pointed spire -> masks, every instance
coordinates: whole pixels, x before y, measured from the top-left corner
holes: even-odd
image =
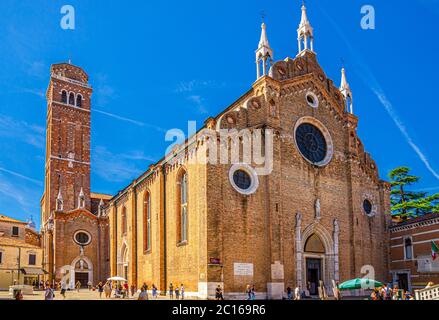
[[[261,32],[261,36],[256,54],[257,74],[257,79],[268,74],[268,69],[272,62],[273,58],[273,51],[270,46],[269,43],[266,31],[266,25],[264,21],[261,26],[262,31]],[[261,63],[262,65],[262,71],[261,68]]]
[[[339,89],[345,100],[346,105],[345,106],[347,111],[353,114],[353,101],[352,92],[348,83],[346,75],[345,68],[343,67],[341,71],[341,82],[340,89]]]
[[[303,1],[302,8],[301,7],[302,11],[301,21],[298,28],[297,33],[298,31],[298,37],[299,55],[303,53],[305,51],[310,51],[314,52],[314,44],[313,29],[311,25],[307,16],[307,10],[304,2]]]

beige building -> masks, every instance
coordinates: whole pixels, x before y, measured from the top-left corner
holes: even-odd
[[[225,296],[243,298],[246,285],[254,285],[259,298],[280,299],[288,286],[299,286],[312,296],[318,295],[318,283],[322,280],[331,294],[331,283],[368,275],[382,281],[388,281],[388,253],[387,213],[390,208],[388,183],[380,180],[377,165],[366,151],[357,133],[358,118],[353,113],[353,96],[343,68],[340,88],[336,87],[320,66],[314,48],[314,34],[304,6],[298,32],[299,49],[296,57],[274,62],[264,23],[259,45],[256,52],[257,80],[246,93],[219,114],[206,120],[204,127],[164,157],[117,195],[105,206],[103,215],[109,217],[110,233],[110,274],[126,277],[131,285],[154,284],[161,290],[184,283],[186,294],[202,297],[213,296],[217,285],[224,287]]]
[[[45,273],[42,268],[42,252],[40,234],[36,232],[33,226],[26,222],[13,219],[4,215],[0,215],[0,290],[8,290],[10,285],[17,284],[21,284],[32,285],[40,280]]]

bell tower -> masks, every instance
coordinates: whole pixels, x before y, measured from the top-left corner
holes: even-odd
[[[51,276],[54,272],[55,256],[53,233],[53,229],[57,213],[65,213],[80,208],[91,211],[90,188],[90,112],[92,89],[88,82],[88,76],[81,68],[68,63],[52,65],[49,85],[47,91],[47,117],[46,138],[45,185],[44,192],[41,202],[41,221],[44,244],[44,266]]]

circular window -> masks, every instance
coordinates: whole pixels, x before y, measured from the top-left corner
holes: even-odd
[[[246,195],[250,195],[256,192],[257,188],[258,188],[259,184],[258,176],[255,170],[250,166],[246,164],[235,164],[230,170],[229,174],[229,178],[230,182],[235,189],[237,191],[242,194]]]
[[[79,231],[75,233],[74,237],[74,241],[78,244],[84,246],[90,244],[91,240],[91,238],[90,234],[84,231]]]
[[[309,106],[314,107],[312,108],[317,108],[319,104],[319,101],[317,96],[312,92],[308,92],[306,95],[306,100]]]
[[[369,217],[372,213],[373,206],[370,200],[366,199],[363,202],[363,208],[365,212]]]
[[[296,131],[296,139],[300,151],[304,157],[313,163],[318,163],[324,160],[326,156],[327,152],[327,146],[325,138],[321,131],[313,125],[308,123],[306,123],[299,126]]]
[[[233,178],[234,182],[239,188],[243,190],[247,190],[250,188],[251,184],[251,178],[249,174],[246,171],[242,170],[238,170],[234,172]]]
[[[316,166],[325,166],[331,161],[333,153],[333,146],[331,137],[327,129],[317,120],[311,117],[303,117],[297,123],[295,129],[295,139],[296,145],[302,155],[307,161]]]

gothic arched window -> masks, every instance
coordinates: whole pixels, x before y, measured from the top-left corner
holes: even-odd
[[[127,234],[127,220],[126,207],[123,207],[122,211],[121,222],[121,226],[122,234],[125,235]]]
[[[185,243],[188,239],[188,209],[187,207],[188,201],[187,197],[188,193],[187,176],[187,172],[183,170],[179,175],[178,184],[178,193],[179,197],[178,202],[177,228],[178,239],[179,243]]]
[[[69,104],[71,105],[75,105],[75,98],[73,93],[70,93],[69,98]]]
[[[78,94],[76,100],[76,106],[78,107],[82,107],[82,96]]]
[[[144,251],[149,251],[151,248],[151,200],[150,193],[146,191],[144,198],[144,205],[143,218],[144,246]]]
[[[413,246],[411,238],[406,238],[404,241],[404,247],[405,253],[404,251],[405,259],[406,260],[412,260],[413,258]]]
[[[66,91],[62,91],[61,102],[66,104],[67,102],[67,93]]]

